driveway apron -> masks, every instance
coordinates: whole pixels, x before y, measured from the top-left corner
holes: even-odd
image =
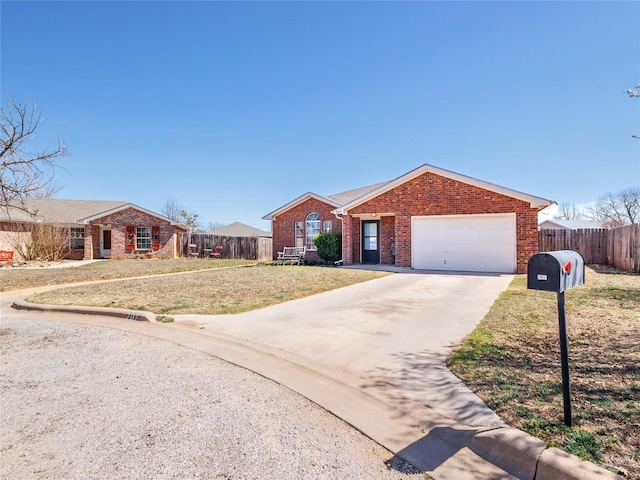
[[[409,271],[242,314],[210,316],[204,315],[176,315],[175,327],[188,326],[242,338],[283,349],[330,367],[341,369],[357,376],[362,383],[359,387],[371,391],[397,407],[408,401],[417,402],[438,410],[462,424],[478,426],[505,425],[491,410],[446,368],[445,360],[452,347],[471,332],[488,311],[494,301],[513,279],[513,275],[452,273],[437,273]]]

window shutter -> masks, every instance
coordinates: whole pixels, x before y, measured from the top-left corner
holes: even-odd
[[[135,250],[136,239],[135,238],[135,226],[127,226],[126,229],[125,250]]]
[[[153,226],[152,229],[152,249],[155,250],[159,250],[161,245],[160,244],[160,227],[158,226]]]

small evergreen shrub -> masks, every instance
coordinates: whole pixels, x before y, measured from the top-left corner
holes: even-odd
[[[316,247],[318,256],[327,262],[332,263],[342,258],[342,237],[340,234],[331,232],[318,233],[314,238],[314,244]]]

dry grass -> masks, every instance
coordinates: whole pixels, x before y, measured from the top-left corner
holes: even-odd
[[[502,418],[508,423],[565,450],[606,467],[628,478],[640,479],[640,277],[595,267],[598,271],[587,267],[586,284],[565,292],[569,342],[569,357],[574,429],[565,427],[563,421],[563,405],[556,293],[527,290],[525,276],[518,277],[496,302],[487,316],[450,359],[449,367]]]
[[[190,271],[206,269],[215,269],[256,263],[248,260],[208,259],[181,259],[109,260],[103,260],[72,268],[44,268],[44,264],[37,262],[31,262],[33,266],[43,265],[43,268],[0,268],[0,291],[12,290],[33,287],[87,281],[103,280]],[[75,262],[67,262],[71,265]]]
[[[27,300],[35,303],[111,307],[150,311],[160,315],[183,314],[221,314],[238,313],[268,306],[388,275],[382,272],[321,267],[275,266],[262,265],[248,268],[214,269],[183,274],[149,278],[131,279],[94,285],[75,286],[32,295]],[[217,262],[205,261],[209,264]]]

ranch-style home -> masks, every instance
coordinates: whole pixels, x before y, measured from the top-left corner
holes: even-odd
[[[385,264],[431,270],[513,273],[526,271],[528,259],[538,251],[538,213],[555,202],[426,164],[392,180],[338,194],[323,196],[309,191],[263,217],[272,221],[273,245],[273,259],[286,247],[305,247],[307,260],[317,260],[313,239],[318,232],[330,231],[342,234],[342,264]]]
[[[134,258],[141,255],[151,255],[164,258],[174,258],[179,256],[178,234],[188,232],[188,227],[163,216],[128,202],[49,199],[29,199],[24,203],[27,210],[14,208],[0,208],[0,250],[13,250],[16,238],[22,238],[20,232],[32,232],[34,224],[54,225],[68,231],[68,242],[65,257],[72,260],[107,258]]]

